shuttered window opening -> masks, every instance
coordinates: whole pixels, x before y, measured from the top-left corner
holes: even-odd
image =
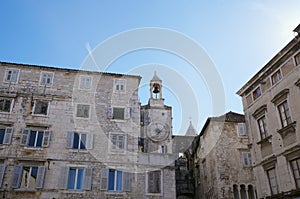
[[[44,147],[48,147],[50,144],[50,140],[52,132],[53,131],[45,130],[33,130],[26,128],[22,130],[22,133],[20,141],[20,145],[32,147],[37,148]]]
[[[13,128],[11,127],[5,127],[7,128],[3,127],[5,128],[1,127],[3,128],[0,127],[0,145],[5,144],[11,144],[13,132]]]
[[[21,164],[14,166],[11,184],[11,188],[16,188],[16,189],[20,188],[31,189],[39,189],[43,188],[46,170],[46,167],[44,166],[24,166]]]
[[[162,191],[161,175],[161,171],[159,170],[155,171],[152,171],[148,172],[148,193],[161,193]]]
[[[131,189],[131,173],[126,172],[114,169],[104,168],[102,169],[101,170],[101,181],[100,190],[106,190],[119,192],[121,191],[125,192],[129,192]]]
[[[62,167],[61,172],[60,187],[61,189],[76,190],[91,190],[92,188],[92,168],[76,167]]]
[[[81,150],[92,149],[93,147],[93,137],[94,137],[92,133],[84,133],[72,132],[68,132],[67,134],[67,138],[66,142],[67,146],[66,147],[70,149],[76,149]]]

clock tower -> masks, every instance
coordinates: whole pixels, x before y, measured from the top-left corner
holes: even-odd
[[[153,153],[172,154],[172,107],[168,106],[164,104],[164,99],[162,93],[162,80],[160,79],[155,70],[153,77],[150,82],[150,97],[147,105],[141,106],[141,139],[144,145],[140,145],[140,151],[148,153]]]

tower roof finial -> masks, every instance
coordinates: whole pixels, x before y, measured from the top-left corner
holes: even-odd
[[[158,77],[157,72],[155,69],[154,73],[154,77],[153,75],[152,81],[160,81],[162,80]]]

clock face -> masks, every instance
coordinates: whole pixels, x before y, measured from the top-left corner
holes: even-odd
[[[168,126],[168,125],[157,122],[154,122],[149,125],[150,127],[147,132],[147,136],[152,140],[156,142],[163,141],[168,138],[169,133]]]

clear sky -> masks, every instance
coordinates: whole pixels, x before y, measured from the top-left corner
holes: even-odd
[[[221,78],[226,98],[226,104],[224,112],[230,110],[242,113],[242,106],[240,97],[235,94],[252,76],[294,37],[293,30],[300,22],[300,0],[230,0],[200,1],[153,0],[149,1],[127,0],[94,1],[78,0],[27,1],[3,0],[0,3],[0,61],[73,68],[80,68],[89,54],[88,49],[93,50],[107,39],[122,32],[138,28],[153,27],[162,28],[176,31],[194,40],[203,48],[214,64]],[[143,80],[147,81],[152,78],[152,70],[157,70],[161,79],[167,83],[164,95],[167,104],[173,106],[174,128],[174,133],[184,134],[186,130],[190,116],[196,129],[200,130],[207,117],[214,115],[210,92],[204,78],[194,74],[189,63],[174,54],[154,49],[144,49],[121,56],[110,65],[107,71],[121,73],[127,73],[150,70],[150,73],[142,73]],[[181,85],[187,85],[193,90],[197,103],[187,107],[183,104],[179,92],[185,92],[185,87],[171,88],[172,81],[178,83],[177,79],[169,73],[160,72],[160,65],[182,75],[187,82]],[[147,103],[149,86],[143,82],[140,89],[140,99],[143,104]],[[192,114],[182,114],[182,108],[187,110],[195,108],[200,113],[196,117]]]

